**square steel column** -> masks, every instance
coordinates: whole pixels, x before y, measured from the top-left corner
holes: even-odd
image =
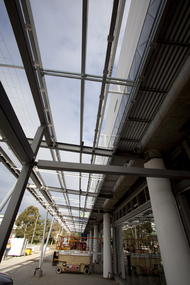
[[[26,163],[24,164],[19,177],[16,184],[9,203],[3,220],[1,225],[0,226],[0,260],[1,260],[5,250],[7,242],[10,236],[16,217],[23,197],[27,183],[31,173],[33,167],[34,161],[29,162],[31,163]],[[38,151],[40,143],[42,139],[44,131],[44,127],[42,126],[38,128],[38,129],[31,147],[32,152],[33,151],[34,155],[33,159],[34,159]]]
[[[33,165],[29,164],[25,164],[22,169],[20,175],[18,179],[13,193],[9,203],[6,211],[1,225],[0,226],[0,260],[2,259],[6,245],[11,233],[17,214],[23,197],[26,186],[28,182],[29,177],[32,170]]]

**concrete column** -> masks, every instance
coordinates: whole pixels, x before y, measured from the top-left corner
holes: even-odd
[[[116,234],[117,236],[116,232],[116,228],[113,228],[113,273],[116,274],[117,274],[117,245]]]
[[[87,237],[87,248],[89,251],[89,240],[90,234],[88,232]]]
[[[111,229],[110,214],[106,213],[103,216],[103,278],[108,278],[108,275],[109,273],[112,274],[112,270],[111,253]]]
[[[93,263],[99,262],[98,261],[98,257],[97,253],[98,249],[98,238],[97,240],[98,236],[98,225],[94,225],[94,234],[93,238],[94,236],[93,245],[93,253],[94,251],[93,256]]]
[[[89,242],[89,250],[92,251],[93,249],[93,243],[92,236],[93,238],[92,234],[92,230],[90,230],[89,237],[90,237]]]
[[[117,229],[118,236],[117,237],[117,256],[119,260],[118,261],[118,272],[117,272],[122,279],[125,279],[125,269],[124,258],[123,241],[123,235],[122,226],[119,226]]]
[[[190,251],[189,247],[184,231],[177,207],[171,188],[170,181],[169,179],[161,178],[147,178],[147,182],[149,190],[152,208],[154,216],[160,248],[163,262],[167,285],[180,285],[178,284],[188,285],[190,281]],[[146,162],[144,166],[146,168],[165,169],[164,163],[161,158],[154,158]]]

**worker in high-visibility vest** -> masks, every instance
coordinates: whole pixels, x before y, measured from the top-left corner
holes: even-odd
[[[5,261],[5,257],[6,259],[9,251],[10,251],[11,247],[11,240],[9,240],[6,246],[5,252],[4,255],[4,259]]]

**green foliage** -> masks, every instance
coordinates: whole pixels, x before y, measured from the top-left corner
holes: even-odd
[[[59,230],[60,226],[58,222],[55,222],[52,227],[52,228],[49,239],[49,243],[51,243],[55,242],[57,234],[59,233]],[[50,229],[51,223],[49,219],[47,220],[46,233],[45,238],[47,239],[48,234]]]
[[[123,238],[126,239],[132,239],[133,238],[132,229],[130,228],[128,229],[123,231]]]
[[[137,245],[136,244],[135,240],[141,240],[141,244],[143,240],[144,245],[150,245],[149,241],[147,241],[152,239],[152,235],[151,234],[153,231],[152,227],[150,222],[148,222],[135,226],[137,227],[130,228],[128,229],[123,231],[123,233],[124,245],[125,249],[133,248]]]
[[[32,236],[33,238],[33,243],[38,243],[42,241],[44,225],[44,220],[39,218],[41,217],[41,216],[38,208],[33,206],[29,206],[19,215],[15,223],[17,227],[16,230],[16,237],[24,238],[28,239],[29,243],[32,241]],[[52,228],[49,241],[50,243],[55,241],[55,239],[59,231],[60,226],[58,222],[55,222],[52,227]],[[45,239],[47,239],[51,224],[51,220],[47,219],[46,230]]]
[[[60,226],[58,222],[56,222],[53,224],[52,231],[59,231]]]
[[[130,239],[135,238],[140,239],[138,238],[143,239],[144,239],[151,236],[150,234],[151,234],[153,230],[150,222],[149,222],[139,225],[136,226],[136,230],[135,227],[131,228],[128,229],[123,231],[123,238],[126,239]]]
[[[42,224],[42,220],[39,219],[41,215],[40,216],[39,210],[38,208],[33,206],[29,206],[19,215],[15,223],[17,227],[16,230],[16,237],[26,238],[30,241],[29,242],[31,241],[34,230],[35,224],[36,222],[36,226],[34,242],[39,242],[40,236],[42,236],[42,230],[43,232]]]

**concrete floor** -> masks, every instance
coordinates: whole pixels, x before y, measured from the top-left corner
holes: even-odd
[[[54,284],[59,285],[59,284],[78,285],[115,285],[117,281],[105,279],[102,276],[102,274],[92,273],[89,275],[80,274],[76,273],[68,273],[56,274],[56,267],[52,265],[53,250],[49,250],[46,255],[42,267],[43,273],[42,277],[34,276],[35,267],[36,269],[39,265],[39,258],[40,254],[39,253],[26,256],[16,257],[9,257],[5,260],[0,263],[0,272],[7,273],[12,276],[15,285],[38,285],[43,284],[50,285]]]

